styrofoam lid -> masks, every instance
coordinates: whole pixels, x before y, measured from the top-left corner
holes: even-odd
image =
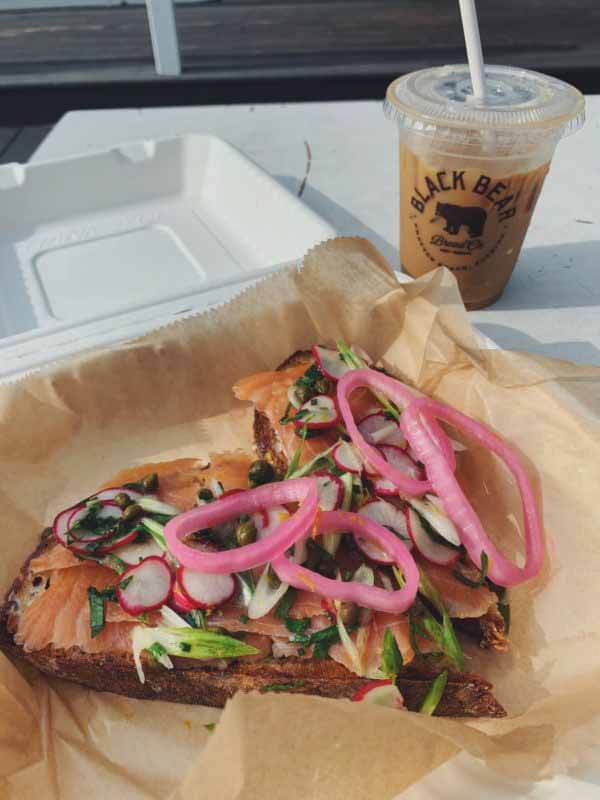
[[[488,65],[485,70],[488,93],[485,102],[474,98],[468,65],[450,65],[424,69],[400,77],[388,87],[385,106],[386,114],[403,128],[438,137],[443,129],[449,129],[455,137],[457,129],[473,129],[512,132],[517,140],[524,133],[529,139],[533,133],[567,135],[581,128],[585,118],[584,97],[576,88],[558,79],[528,70],[505,66]]]

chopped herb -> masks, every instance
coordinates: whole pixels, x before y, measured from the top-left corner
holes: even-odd
[[[461,582],[467,586],[474,589],[482,587],[486,581],[489,560],[486,552],[482,550],[481,559],[481,564],[479,577],[476,579],[471,579],[457,567],[453,571],[454,576]]]
[[[146,648],[149,653],[158,661],[167,654],[167,650],[159,642],[155,642],[147,648]],[[191,650],[190,646],[187,647]]]
[[[289,415],[292,408],[292,404],[288,403],[285,410],[284,415],[279,421],[279,425],[285,425],[293,421],[294,417]]]
[[[387,678],[395,679],[403,665],[403,659],[396,640],[391,629],[387,628],[384,635],[383,649],[381,670]]]
[[[249,621],[249,616],[245,614],[241,614],[239,618],[240,622],[242,622],[245,626]]]
[[[421,714],[432,715],[437,708],[441,700],[447,684],[448,676],[448,671],[446,669],[438,675],[432,683],[422,704],[419,710]]]
[[[288,616],[289,612],[295,601],[297,596],[297,590],[291,586],[283,596],[275,608],[275,616],[280,619],[285,620]]]
[[[311,635],[298,634],[293,637],[291,641],[299,644],[304,647],[308,647],[313,646],[313,658],[318,659],[324,659],[328,657],[330,647],[334,644],[340,641],[339,632],[337,625],[333,625],[326,628],[310,634]],[[357,626],[347,626],[349,630],[354,630]]]
[[[298,427],[294,427],[294,434],[298,437],[304,439],[311,439],[322,435],[322,431],[318,429],[308,429],[305,424],[302,428]],[[310,422],[310,418],[306,420]]]
[[[215,730],[217,723],[215,722],[210,723],[204,724],[204,727],[211,733]]]
[[[298,619],[293,619],[289,617],[285,617],[284,621],[286,628],[291,632],[295,634],[303,634],[310,625],[310,619],[306,618]]]
[[[125,590],[129,584],[130,584],[133,579],[133,578],[135,576],[131,575],[129,576],[119,583],[119,587],[121,590]]]
[[[285,692],[292,691],[305,685],[307,681],[300,679],[287,683],[277,683],[269,684],[261,688],[261,693],[274,692]]]
[[[504,622],[505,629],[505,633],[508,634],[510,629],[510,608],[509,604],[501,603],[499,602],[497,605],[499,613],[502,615]]]
[[[105,623],[105,601],[116,601],[115,587],[109,587],[100,591],[91,585],[87,590],[90,613],[90,627],[92,639],[96,636],[103,630]]]
[[[149,617],[148,612],[143,612],[138,615],[138,620],[144,624],[148,624]]]
[[[191,650],[191,646],[189,643],[185,642],[180,642],[180,647],[181,651],[185,653],[189,653]]]
[[[310,404],[313,406],[317,406],[318,404],[318,400],[315,398],[314,398],[310,400]]]

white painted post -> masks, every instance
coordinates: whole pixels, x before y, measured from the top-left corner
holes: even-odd
[[[146,4],[156,71],[161,75],[181,75],[181,63],[173,0],[146,0]]]

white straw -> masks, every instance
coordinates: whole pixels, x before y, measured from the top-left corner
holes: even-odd
[[[459,4],[470,71],[474,97],[484,102],[487,94],[483,57],[475,0],[459,0]]]

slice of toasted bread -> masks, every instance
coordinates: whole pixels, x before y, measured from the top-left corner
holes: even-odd
[[[208,665],[198,661],[174,658],[175,670],[166,670],[143,655],[146,680],[144,684],[139,681],[131,653],[89,654],[77,648],[61,650],[50,646],[35,652],[26,652],[13,638],[18,622],[18,607],[32,595],[33,576],[29,568],[31,559],[40,555],[52,544],[52,537],[46,532],[37,548],[26,561],[8,593],[0,614],[0,648],[10,656],[25,659],[47,674],[72,681],[100,691],[107,691],[132,697],[216,706],[220,707],[238,691],[285,691],[334,698],[350,698],[370,681],[357,676],[335,661],[297,658],[269,658],[259,661],[230,660]],[[493,695],[491,685],[478,675],[452,673],[435,714],[456,717],[503,717],[506,713]],[[436,673],[426,665],[418,666],[413,663],[402,671],[398,683],[408,709],[415,710],[419,708]],[[42,581],[37,591],[45,590]]]

